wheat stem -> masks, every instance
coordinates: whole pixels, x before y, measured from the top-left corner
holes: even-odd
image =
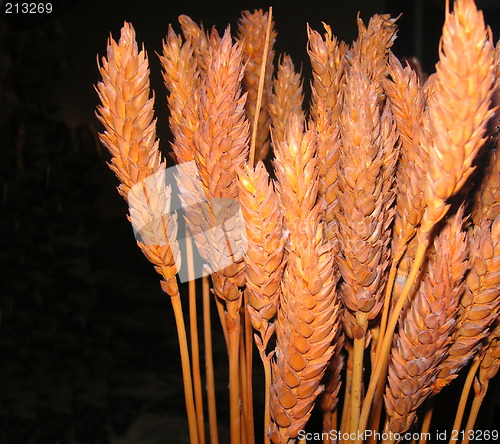
[[[384,304],[380,322],[379,335],[376,348],[376,355],[379,354],[387,326],[389,311],[391,304],[391,297],[394,286],[394,283],[397,276],[397,263],[393,260],[389,273],[384,296]]]
[[[475,423],[481,406],[487,391],[488,386],[490,382],[486,382],[481,388],[481,393],[477,394],[476,395],[472,403],[471,408],[466,426],[464,432],[464,437],[461,444],[468,444],[471,436],[471,432],[473,432]]]
[[[346,343],[346,347],[348,352],[346,367],[346,376],[344,386],[345,387],[344,394],[344,400],[342,412],[341,423],[341,428],[340,430],[342,435],[348,432],[349,421],[350,413],[350,407],[349,409],[351,393],[352,377],[352,359],[353,361],[352,346],[347,345],[350,343]]]
[[[204,339],[207,394],[209,420],[210,442],[212,444],[218,444],[218,437],[217,414],[216,406],[215,385],[213,359],[212,334],[211,322],[209,281],[208,276],[203,276],[202,280],[203,308]]]
[[[240,340],[240,330],[241,330],[239,317],[236,319],[231,318],[227,320],[231,323],[228,327],[228,347],[229,369],[229,382],[230,404],[230,432],[231,444],[237,444],[241,442],[240,400],[239,362]]]
[[[193,383],[196,411],[197,424],[199,440],[200,444],[205,444],[205,438],[203,400],[199,354],[198,324],[197,319],[196,284],[194,273],[194,265],[192,240],[186,226],[186,250],[189,285],[189,317],[191,348],[191,357],[193,377]]]
[[[246,354],[245,345],[245,328],[243,328],[240,337],[239,369],[240,373],[239,377],[240,385],[241,409],[240,407],[241,429],[241,444],[249,444],[249,414],[248,391],[246,386],[247,378]]]
[[[473,362],[470,368],[465,382],[462,391],[457,410],[453,426],[451,431],[458,431],[460,430],[470,391],[474,381],[474,379],[480,364],[480,360],[476,358]],[[454,439],[454,435],[452,433],[449,443],[453,443],[457,441],[457,439]]]
[[[419,237],[417,250],[414,262],[407,280],[395,307],[394,308],[389,319],[387,330],[379,353],[376,360],[375,369],[372,373],[361,412],[359,422],[359,429],[361,433],[365,430],[371,406],[378,383],[379,379],[384,377],[383,371],[387,366],[387,361],[389,354],[394,332],[398,322],[401,312],[422,264],[424,260],[428,244],[429,235],[424,235]],[[360,444],[362,440],[358,439],[355,443]]]
[[[244,312],[244,325],[245,329],[244,333],[245,339],[244,343],[246,372],[245,384],[245,388],[247,392],[247,410],[248,414],[247,418],[248,424],[248,435],[249,443],[253,444],[255,442],[254,431],[253,397],[253,346],[252,327],[250,317],[245,303]]]
[[[271,423],[270,410],[270,393],[272,380],[271,377],[271,360],[272,354],[266,355],[264,349],[259,350],[263,364],[264,370],[264,388],[265,392],[264,417],[264,444],[269,444],[270,442],[269,434],[268,434]]]
[[[331,412],[327,411],[323,413],[322,417],[323,423],[322,421],[323,427],[323,444],[331,444],[331,441],[329,437],[329,431],[332,430],[332,426],[331,422],[332,416]]]
[[[197,424],[197,416],[194,402],[193,385],[191,374],[190,365],[189,350],[180,294],[177,291],[177,294],[170,297],[173,309],[177,329],[181,360],[186,405],[190,439],[190,444],[198,444],[199,442]]]
[[[225,341],[227,350],[229,347],[229,342],[228,331],[226,323],[225,313],[224,306],[224,302],[219,298],[215,297],[216,302],[216,306],[221,324],[221,328],[222,328]]]
[[[426,444],[427,440],[426,437],[429,431],[433,414],[434,406],[434,402],[435,398],[430,398],[430,399],[427,406],[422,424],[420,434],[419,444]]]
[[[259,81],[258,92],[254,122],[252,130],[249,158],[249,162],[252,167],[254,165],[255,151],[257,136],[259,119],[260,111],[262,103],[262,98],[264,86],[265,76],[265,72],[267,61],[271,33],[272,21],[272,7],[270,7],[268,14],[268,22],[266,32],[266,36],[263,54],[260,74]]]
[[[372,404],[370,415],[370,430],[378,430],[380,424],[381,414],[383,407],[383,395],[385,390],[386,382],[386,378],[380,378],[378,383]],[[383,367],[382,374],[386,375],[387,369],[388,359],[386,359]],[[369,444],[376,444],[376,437],[371,435],[370,439]]]
[[[359,326],[363,333],[354,338],[353,359],[353,367],[351,393],[350,406],[350,432],[356,434],[358,427],[359,416],[361,407],[361,396],[363,381],[363,362],[368,321],[368,314],[364,312],[356,312],[356,320],[357,326]]]

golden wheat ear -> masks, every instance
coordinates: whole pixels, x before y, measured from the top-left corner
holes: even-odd
[[[439,373],[435,385],[435,392],[439,391],[456,377],[459,370],[467,364],[472,357],[482,346],[481,342],[489,333],[489,328],[498,316],[498,309],[500,305],[500,238],[498,238],[498,229],[493,229],[492,222],[486,219],[469,231],[470,251],[469,255],[471,267],[465,281],[465,292],[460,302],[460,310],[456,329],[447,359],[441,364]]]
[[[197,417],[194,402],[190,360],[180,295],[176,277],[180,264],[180,254],[176,238],[177,230],[177,221],[175,215],[170,214],[171,187],[166,183],[165,162],[161,160],[153,109],[153,100],[150,96],[149,65],[145,49],[139,52],[134,30],[131,24],[125,23],[118,43],[111,38],[108,42],[107,54],[99,68],[103,80],[96,85],[101,103],[97,110],[98,117],[105,127],[105,132],[100,135],[101,142],[109,149],[112,156],[110,166],[121,182],[117,190],[127,201],[130,207],[130,219],[136,232],[138,245],[163,279],[161,283],[162,289],[170,296],[177,327],[183,376],[185,398],[191,443],[198,444]]]
[[[259,83],[264,56],[269,15],[261,10],[257,10],[252,13],[244,10],[238,24],[238,37],[243,47],[244,59],[246,63],[245,72],[242,83],[244,90],[247,94],[246,109],[248,119],[253,127],[257,109]],[[267,155],[270,149],[269,130],[270,126],[269,107],[272,91],[272,82],[274,67],[274,46],[277,34],[274,29],[274,22],[272,22],[266,58],[265,71],[260,111],[258,117],[255,147],[255,160],[263,160]]]
[[[424,190],[427,207],[423,218],[421,232],[424,236],[445,215],[449,207],[446,200],[458,192],[473,172],[473,161],[484,143],[487,124],[494,112],[490,107],[495,85],[495,55],[491,30],[485,26],[482,12],[477,10],[473,0],[457,0],[452,13],[447,12],[440,47],[440,60],[436,67],[436,74],[433,84],[433,92],[428,104],[428,118],[425,122],[430,135],[427,148],[429,155],[429,162]]]
[[[324,207],[326,228],[325,235],[332,242],[336,237],[335,228],[338,209],[337,191],[337,182],[339,154],[341,148],[340,127],[340,116],[343,103],[342,91],[345,86],[345,76],[347,65],[346,53],[347,47],[343,42],[339,42],[332,34],[331,28],[324,23],[325,33],[323,37],[317,32],[308,27],[308,52],[313,70],[312,97],[310,108],[311,119],[310,124],[317,132],[317,147],[319,163],[319,197]]]
[[[280,143],[277,141],[283,141],[285,138],[286,129],[292,116],[300,116],[301,119],[305,119],[303,113],[302,107],[304,98],[303,93],[303,86],[300,74],[295,72],[295,68],[292,60],[289,55],[284,55],[278,66],[277,75],[273,82],[273,92],[269,106],[272,128],[272,135],[273,143]]]
[[[180,265],[180,255],[176,237],[177,225],[176,218],[170,214],[170,201],[171,189],[165,182],[165,162],[161,160],[153,109],[154,99],[150,98],[149,67],[148,60],[145,50],[139,51],[132,25],[125,23],[118,43],[111,38],[108,40],[107,57],[103,59],[99,68],[102,78],[96,87],[102,105],[98,107],[98,117],[105,127],[105,132],[100,134],[100,139],[112,155],[110,166],[121,182],[117,190],[127,201],[131,209],[130,215],[136,231],[140,232],[139,246],[158,271],[166,279],[163,285],[169,294],[175,294],[177,285],[175,278],[177,271],[176,263]]]
[[[286,245],[288,260],[281,286],[282,294],[276,324],[277,345],[272,367],[271,414],[273,421],[270,431],[272,443],[283,443],[296,438],[310,416],[316,398],[322,390],[320,382],[335,348],[333,341],[339,325],[339,306],[335,289],[336,283],[332,250],[332,245],[324,240],[321,213],[321,205],[317,203],[318,175],[315,148],[315,135],[313,131],[304,131],[301,119],[295,116],[289,123],[285,139],[275,147],[277,159],[274,165],[279,183],[279,192],[284,215],[284,224],[289,233],[289,241]]]
[[[463,211],[459,211],[446,225],[435,241],[435,255],[430,259],[427,272],[404,318],[400,323],[400,327],[392,348],[385,399],[387,413],[386,432],[403,433],[409,429],[416,417],[416,410],[433,391],[436,375],[449,350],[456,323],[456,315],[460,298],[463,291],[463,278],[469,266],[467,258],[468,249],[466,233],[461,231]]]

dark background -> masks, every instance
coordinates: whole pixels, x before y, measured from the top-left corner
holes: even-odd
[[[117,38],[124,20],[131,21],[149,53],[162,148],[167,151],[169,135],[164,86],[157,56],[169,22],[175,25],[178,14],[185,14],[209,27],[214,25],[221,31],[229,22],[234,28],[242,9],[268,8],[269,2],[247,1],[86,1],[56,1],[52,15],[26,17],[3,14],[4,0],[0,20],[0,294],[0,444],[23,443],[186,443],[187,436],[176,334],[169,299],[159,288],[159,278],[137,247],[126,216],[126,205],[115,189],[118,182],[105,163],[110,157],[98,142],[97,133],[102,128],[93,114],[98,100],[93,87],[99,79],[95,55],[104,55],[109,34]],[[309,81],[310,68],[306,55],[306,23],[321,31],[321,20],[331,25],[335,35],[349,43],[357,36],[356,14],[359,10],[365,23],[373,13],[403,14],[394,51],[399,57],[418,55],[426,72],[433,72],[444,14],[444,0],[312,1],[272,1],[278,37],[276,51],[290,53]],[[227,383],[224,345],[217,330],[215,334],[221,444],[227,441]],[[477,427],[491,429],[500,415],[498,383],[492,386]],[[498,40],[500,29],[500,1],[477,1]],[[453,413],[445,395],[436,408],[434,429],[452,426],[449,418]],[[460,390],[460,381],[446,390],[449,395]]]

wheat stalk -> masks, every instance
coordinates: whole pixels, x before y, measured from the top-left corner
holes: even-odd
[[[247,93],[246,110],[248,119],[254,128],[257,109],[259,82],[263,62],[268,21],[268,14],[259,9],[252,13],[243,10],[242,16],[238,23],[238,37],[243,46],[244,58],[246,62],[245,72],[242,83],[244,89]],[[263,160],[268,154],[270,147],[269,135],[270,121],[268,106],[272,92],[272,80],[274,68],[274,45],[276,38],[276,33],[274,29],[274,23],[271,23],[271,29],[266,57],[262,99],[259,111],[255,147],[256,145],[255,160]]]
[[[242,49],[239,43],[233,45],[228,28],[221,38],[216,32],[212,32],[209,44],[210,52],[210,61],[200,89],[200,127],[193,137],[196,150],[195,159],[200,176],[201,183],[208,199],[218,199],[219,205],[210,205],[211,220],[223,222],[231,212],[238,197],[238,189],[236,171],[246,160],[248,156],[249,124],[245,117],[245,97],[241,92],[241,80],[243,76]],[[212,274],[215,294],[226,303],[226,319],[228,335],[230,385],[231,442],[236,443],[241,439],[239,371],[239,356],[241,327],[240,310],[242,303],[242,296],[239,287],[244,284],[242,225],[238,223],[234,226],[226,226],[222,223],[222,229],[216,232],[215,243],[210,247]],[[221,269],[221,257],[232,257],[232,263]]]
[[[340,128],[340,117],[342,106],[342,91],[345,84],[346,57],[347,47],[343,42],[339,42],[333,35],[330,27],[324,23],[325,33],[323,37],[317,32],[308,27],[308,53],[311,61],[313,80],[311,85],[312,91],[312,98],[310,106],[310,112],[311,116],[310,127],[315,129],[316,137],[318,164],[318,196],[322,203],[324,211],[325,231],[325,237],[334,247],[334,251],[338,250],[336,231],[336,215],[338,211],[337,192],[337,179],[339,156],[341,147]],[[336,428],[332,421],[334,412],[338,402],[338,396],[341,386],[340,373],[344,364],[344,358],[341,353],[344,342],[344,333],[338,328],[334,341],[336,348],[325,373],[325,388],[318,400],[318,406],[323,412],[323,430],[327,433]]]
[[[271,411],[273,422],[270,432],[272,443],[286,443],[295,438],[308,420],[316,398],[321,391],[320,381],[335,347],[332,343],[338,327],[338,304],[336,299],[334,267],[331,244],[324,242],[320,205],[316,204],[318,175],[314,131],[304,131],[300,118],[294,116],[289,124],[285,140],[275,146],[277,159],[275,164],[286,229],[290,232],[287,245],[288,259],[281,286],[282,295],[276,325],[277,343],[272,368]]]
[[[158,148],[159,142],[156,138],[156,123],[153,110],[153,100],[150,96],[148,59],[145,50],[139,52],[133,27],[125,22],[118,43],[110,37],[107,48],[107,57],[103,58],[99,70],[103,80],[96,85],[101,104],[98,108],[98,117],[105,127],[105,132],[100,135],[101,142],[107,147],[112,156],[110,167],[121,181],[117,191],[128,201],[130,208],[130,217],[139,238],[138,245],[163,279],[161,283],[162,289],[171,296],[177,327],[181,356],[186,406],[188,415],[190,438],[193,444],[198,443],[198,438],[187,340],[178,285],[175,277],[180,263],[180,254],[176,239],[177,225],[176,218],[170,214],[171,189],[165,182],[165,163],[161,161],[161,155]]]
[[[435,255],[430,261],[427,272],[407,313],[400,323],[400,327],[392,349],[385,400],[387,413],[386,430],[398,433],[407,431],[416,417],[416,410],[432,392],[440,363],[444,360],[449,348],[456,321],[455,317],[463,287],[463,277],[468,267],[467,256],[467,240],[465,232],[461,232],[462,212],[458,212],[443,229],[435,241]]]
[[[373,51],[385,53],[389,50],[382,45],[390,45],[391,39],[383,27],[378,26],[380,21],[371,19],[368,32],[360,27],[360,35],[353,48],[350,68],[347,74],[344,95],[344,105],[341,115],[341,129],[342,147],[339,160],[341,173],[338,177],[338,237],[341,241],[337,262],[343,279],[341,295],[346,308],[343,313],[343,323],[346,334],[354,340],[353,375],[351,392],[350,433],[358,431],[358,422],[360,410],[363,367],[363,355],[368,333],[368,322],[377,316],[382,306],[382,291],[387,277],[386,273],[390,258],[390,251],[387,247],[390,240],[390,228],[394,212],[390,208],[394,198],[393,177],[398,152],[394,125],[389,104],[382,107],[380,88],[383,74],[377,65],[362,52],[363,47],[373,55]],[[387,18],[381,18],[382,22],[392,26],[392,21]]]
[[[264,366],[265,380],[265,387],[264,442],[270,442],[267,434],[270,425],[269,406],[269,397],[271,381],[271,359],[274,352],[266,353],[269,341],[275,333],[274,319],[276,315],[280,293],[280,284],[286,260],[284,256],[284,247],[286,236],[282,229],[283,219],[280,209],[279,198],[274,188],[267,172],[261,161],[254,168],[247,164],[239,174],[240,194],[240,201],[246,233],[247,249],[245,253],[245,265],[247,301],[247,308],[253,328],[259,333],[254,338]]]

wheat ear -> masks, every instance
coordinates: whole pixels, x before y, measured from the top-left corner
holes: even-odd
[[[388,384],[385,397],[387,414],[386,431],[401,433],[409,429],[415,418],[415,411],[432,392],[440,363],[445,359],[452,337],[456,322],[455,316],[463,289],[463,277],[468,267],[467,256],[467,240],[465,232],[461,231],[462,219],[462,212],[458,212],[443,229],[435,241],[435,254],[429,262],[428,270],[408,311],[402,321],[391,352],[392,356],[389,367]]]
[[[184,42],[180,36],[175,34],[171,26],[169,26],[167,36],[163,43],[163,53],[160,59],[163,70],[163,77],[165,85],[169,93],[167,100],[170,113],[169,120],[171,129],[174,139],[172,146],[178,164],[194,160],[194,148],[193,137],[199,125],[198,106],[199,96],[200,74],[197,60],[194,56],[193,40],[189,39]]]
[[[387,57],[392,46],[396,38],[396,24],[397,18],[392,18],[387,14],[380,15],[376,14],[369,20],[368,26],[365,26],[358,13],[357,21],[358,27],[358,39],[354,42],[352,50],[348,55],[348,59],[359,58],[375,87],[379,106],[384,100],[384,81],[387,76]]]
[[[427,206],[423,219],[421,233],[426,234],[445,215],[449,206],[445,201],[459,191],[473,171],[472,164],[478,152],[485,140],[484,136],[488,120],[494,114],[490,107],[494,86],[494,48],[492,42],[491,30],[485,26],[482,12],[477,10],[473,0],[456,0],[453,13],[447,12],[440,46],[440,60],[436,67],[436,78],[434,83],[433,94],[429,101],[429,131],[431,136],[428,148],[429,154],[429,165],[425,187],[425,198]]]
[[[194,51],[194,55],[196,59],[196,63],[201,71],[205,72],[210,62],[209,52],[210,54],[209,45],[209,37],[206,33],[201,25],[199,26],[189,17],[185,15],[180,15],[178,19],[185,39],[191,41]]]
[[[368,322],[377,316],[382,306],[382,289],[385,284],[390,256],[390,251],[387,247],[390,240],[390,227],[394,212],[390,208],[394,199],[393,175],[398,153],[395,130],[389,105],[385,105],[382,112],[379,94],[381,75],[361,51],[362,46],[378,48],[381,43],[388,45],[390,41],[385,34],[361,33],[352,58],[352,65],[347,73],[341,122],[342,149],[340,153],[340,172],[338,179],[338,200],[339,210],[337,216],[339,237],[342,241],[337,262],[344,281],[341,294],[346,309],[343,314],[343,324],[348,336],[354,340],[353,381],[351,392],[350,432],[358,431],[358,421],[361,402],[361,391],[363,372],[363,356],[368,330]],[[362,45],[363,38],[374,41],[369,45]]]
[[[99,67],[102,79],[96,86],[102,106],[98,106],[98,116],[106,131],[99,136],[112,155],[110,166],[121,182],[118,188],[119,193],[128,201],[130,208],[130,217],[139,238],[138,245],[163,279],[161,283],[163,290],[170,295],[176,321],[179,341],[191,443],[198,443],[198,436],[187,340],[179,291],[176,279],[180,255],[176,239],[177,225],[175,217],[170,214],[171,189],[165,182],[165,163],[161,161],[161,155],[158,148],[159,142],[156,137],[156,124],[153,111],[153,100],[150,96],[148,59],[144,50],[139,52],[133,27],[125,22],[118,44],[111,37],[108,42],[107,56]]]
[[[271,360],[273,353],[266,354],[267,346],[275,331],[274,320],[277,310],[280,293],[280,284],[285,264],[284,247],[286,236],[282,229],[283,219],[280,208],[279,199],[263,163],[259,161],[255,168],[247,164],[239,174],[240,202],[246,233],[247,249],[245,253],[245,272],[246,276],[247,308],[253,328],[259,332],[254,337],[264,367],[265,383],[264,442],[269,442],[268,431],[270,426],[269,397],[271,381]]]
[[[384,80],[384,89],[391,104],[401,143],[400,157],[396,172],[397,194],[392,244],[393,262],[397,265],[404,253],[407,245],[414,235],[421,221],[425,206],[422,186],[425,176],[425,167],[428,157],[420,142],[425,136],[421,128],[422,127],[425,105],[425,101],[420,83],[416,73],[409,67],[404,68],[391,51],[389,55],[388,68],[390,79]]]
[[[243,228],[239,222],[227,226],[224,222],[234,209],[238,198],[237,170],[248,158],[249,124],[245,117],[245,95],[242,95],[241,82],[243,76],[242,49],[239,43],[233,45],[229,27],[221,38],[216,32],[212,32],[209,44],[210,52],[210,60],[200,90],[200,126],[194,136],[194,142],[196,150],[195,159],[203,189],[208,199],[216,199],[210,207],[212,221],[221,221],[223,230],[217,230],[214,243],[210,249],[212,273],[215,294],[226,303],[226,319],[228,340],[230,395],[231,443],[237,443],[241,440],[239,359],[241,327],[240,310],[242,303],[242,295],[238,287],[244,285],[243,238]],[[232,257],[232,263],[221,269],[221,257]]]
[[[281,63],[279,63],[276,77],[273,82],[273,92],[269,106],[269,112],[271,119],[273,133],[273,138],[278,141],[284,141],[286,130],[291,116],[299,116],[303,115],[302,107],[303,103],[303,95],[301,75],[295,72],[294,65],[289,55],[284,55]]]
[[[343,42],[339,43],[332,33],[329,25],[323,24],[325,29],[324,37],[308,27],[308,52],[311,62],[313,72],[312,91],[312,99],[310,108],[311,118],[311,124],[317,132],[317,140],[319,164],[319,197],[323,203],[325,213],[326,233],[327,239],[334,241],[336,237],[335,229],[336,215],[338,211],[337,192],[337,179],[339,156],[341,146],[340,129],[340,117],[342,106],[342,92],[345,81],[346,60],[345,55],[347,48]]]
[[[323,36],[308,27],[308,52],[311,62],[313,78],[312,85],[312,99],[310,107],[311,120],[310,126],[316,130],[318,166],[318,196],[322,203],[324,211],[325,231],[325,238],[334,244],[334,251],[338,251],[335,226],[338,209],[337,194],[337,180],[339,156],[341,147],[340,128],[340,117],[342,106],[342,92],[345,81],[346,60],[345,55],[348,47],[343,42],[339,42],[332,33],[330,26],[324,23],[325,32]],[[344,334],[339,328],[333,342],[337,345],[335,351],[327,368],[325,376],[325,389],[320,395],[318,404],[323,413],[323,431],[327,433],[334,428],[332,422],[332,416],[337,406],[341,382],[340,373],[344,365],[344,357],[341,352],[344,344]]]
[[[245,73],[242,82],[243,88],[247,93],[246,110],[248,119],[253,128],[257,107],[259,83],[264,55],[267,28],[268,24],[268,14],[259,9],[252,13],[248,11],[243,11],[242,16],[238,23],[238,37],[243,44],[244,59],[246,63]],[[272,82],[274,67],[274,44],[276,40],[276,33],[272,21],[266,60],[262,99],[258,117],[255,156],[255,160],[262,160],[267,156],[270,146],[269,134],[270,122],[268,107],[272,92]]]
[[[453,337],[453,342],[449,350],[449,355],[442,365],[435,387],[435,391],[439,391],[456,377],[457,372],[468,363],[469,359],[474,355],[481,346],[480,341],[487,336],[489,327],[497,317],[500,304],[500,238],[494,236],[500,233],[500,216],[497,216],[494,228],[491,221],[485,220],[473,229],[470,233],[470,258],[471,268],[466,278],[465,293],[460,302],[461,311],[457,325],[457,329]]]
[[[210,233],[209,219],[202,213],[202,207],[206,207],[201,190],[197,187],[195,174],[184,163],[194,160],[195,150],[193,138],[199,126],[198,105],[199,97],[200,73],[193,45],[199,44],[199,40],[189,36],[184,43],[181,36],[175,34],[170,25],[167,36],[163,43],[163,53],[160,59],[163,69],[163,79],[169,93],[167,100],[170,113],[169,122],[174,139],[172,144],[173,154],[179,164],[183,164],[177,168],[176,178],[179,188],[182,192],[180,197],[185,209],[186,226],[194,238],[199,251],[203,258],[207,260],[207,246],[206,233]],[[198,335],[196,305],[196,291],[193,266],[189,278],[190,308],[191,347],[193,366],[193,375],[196,407],[198,416],[198,425],[200,440],[200,444],[204,442],[204,427],[201,377],[199,363]],[[215,409],[215,398],[214,393],[209,393],[209,413],[213,418]],[[186,238],[186,245],[191,245],[188,263],[192,263],[192,239]],[[211,436],[216,435],[217,431],[213,429],[213,421],[211,421]],[[207,382],[207,387],[212,388],[213,382]],[[207,376],[211,376],[211,372],[207,372]]]
[[[397,189],[394,222],[392,230],[392,241],[391,245],[392,259],[384,296],[384,307],[380,324],[381,337],[377,340],[377,353],[380,349],[387,324],[389,309],[391,305],[393,290],[396,298],[399,294],[399,284],[405,279],[412,256],[408,249],[407,259],[400,263],[419,226],[425,206],[423,195],[423,180],[425,176],[425,170],[424,166],[427,160],[427,154],[421,146],[420,141],[425,135],[421,128],[424,114],[425,102],[422,89],[416,72],[409,67],[404,68],[392,52],[388,54],[388,70],[390,78],[383,80],[384,90],[391,105],[401,145],[400,155],[396,171],[396,185]]]
[[[316,397],[322,390],[320,382],[334,349],[332,342],[338,327],[338,305],[335,289],[336,282],[331,244],[324,241],[320,205],[316,203],[318,182],[317,160],[315,153],[315,136],[313,131],[304,131],[300,118],[294,116],[289,124],[285,140],[275,146],[277,159],[275,165],[286,228],[289,232],[289,240],[287,244],[288,260],[281,286],[282,295],[276,325],[277,342],[275,356],[272,366],[271,411],[273,422],[270,432],[272,443],[286,443],[296,438],[310,416]]]

